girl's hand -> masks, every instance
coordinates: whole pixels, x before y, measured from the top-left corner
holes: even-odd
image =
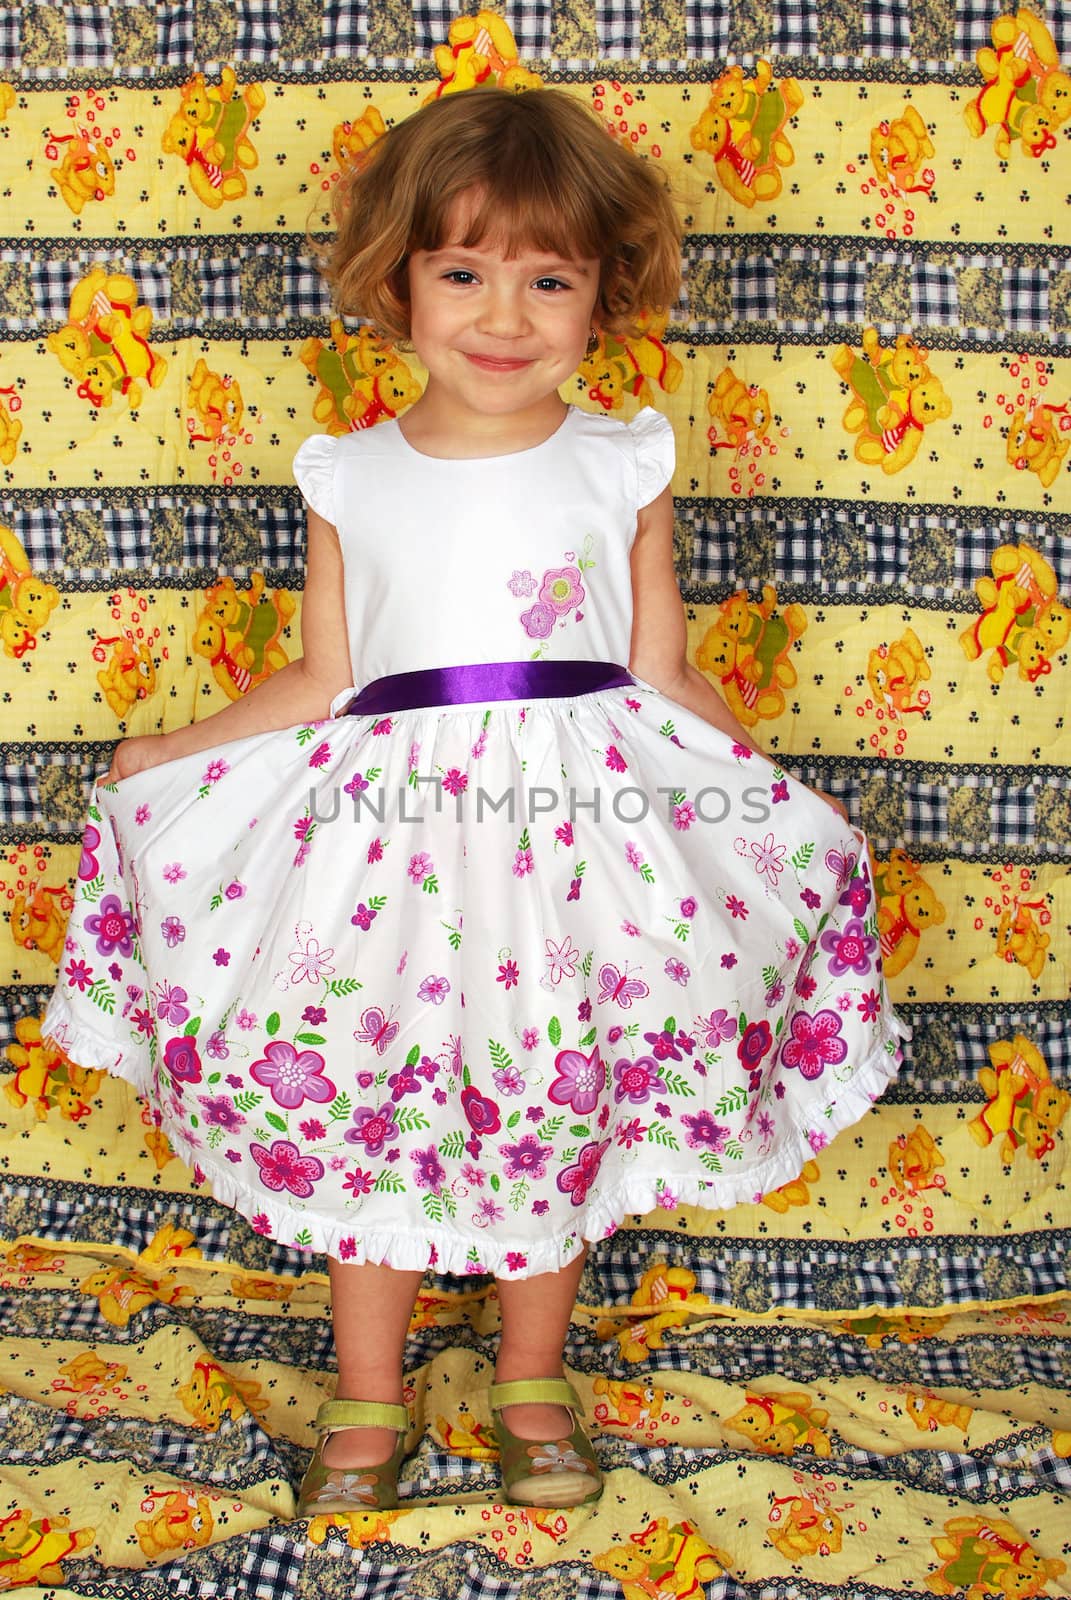
[[[124,739],[115,749],[105,783],[116,783],[139,772],[158,765],[169,758],[166,746],[166,735],[147,735]]]

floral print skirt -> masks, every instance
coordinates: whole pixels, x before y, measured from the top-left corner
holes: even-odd
[[[145,1095],[177,1151],[259,1230],[286,1245],[413,1269],[525,1276],[557,1269],[632,1213],[753,1201],[796,1176],[810,1155],[865,1112],[897,1069],[906,1030],[887,1003],[870,867],[861,837],[792,776],[645,684],[568,698],[471,704],[347,718],[255,736],[170,762],[93,792],[68,936],[45,1028],[76,1062],[125,1076]]]

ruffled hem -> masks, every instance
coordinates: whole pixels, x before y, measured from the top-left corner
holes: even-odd
[[[415,1228],[392,1223],[389,1230],[361,1229],[360,1222],[330,1220],[307,1211],[294,1211],[267,1192],[253,1192],[236,1181],[232,1172],[205,1159],[206,1152],[163,1118],[161,1125],[175,1153],[206,1183],[215,1199],[241,1214],[257,1232],[301,1253],[322,1253],[353,1264],[377,1262],[395,1269],[461,1276],[491,1275],[497,1278],[525,1278],[561,1269],[584,1243],[594,1243],[610,1237],[629,1216],[692,1206],[723,1211],[743,1202],[759,1203],[764,1195],[797,1178],[807,1161],[868,1112],[896,1075],[903,1055],[898,1040],[911,1038],[911,1029],[892,1013],[884,1037],[855,1072],[822,1129],[792,1128],[763,1163],[738,1174],[729,1172],[708,1178],[685,1172],[632,1172],[578,1211],[574,1228],[543,1235],[538,1241],[477,1233],[465,1234],[428,1221]],[[42,1031],[82,1065],[102,1069],[130,1084],[144,1098],[149,1093],[144,1073],[135,1069],[128,1056],[91,1029],[75,1024],[61,995],[56,994],[47,1008]]]

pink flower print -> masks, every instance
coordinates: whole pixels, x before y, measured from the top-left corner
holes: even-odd
[[[363,1144],[365,1156],[371,1158],[381,1154],[386,1143],[394,1140],[398,1135],[399,1130],[395,1121],[395,1112],[393,1104],[374,1110],[368,1107],[359,1107],[353,1112],[352,1119],[354,1126],[345,1132],[344,1141],[356,1144]]]
[[[710,1111],[703,1110],[694,1115],[682,1114],[681,1121],[688,1130],[686,1137],[686,1144],[692,1148],[705,1148],[715,1152],[723,1152],[729,1133],[729,1129],[715,1122]]]
[[[596,1179],[604,1155],[611,1142],[608,1138],[598,1143],[592,1141],[581,1149],[576,1162],[564,1168],[557,1176],[557,1188],[564,1193],[568,1193],[574,1206],[583,1204],[590,1188]]]
[[[738,742],[733,742],[731,753],[738,759],[750,759],[753,753],[749,746],[743,745]]]
[[[176,1027],[181,1025],[189,1018],[190,1013],[185,1003],[189,998],[185,989],[177,985],[173,987],[165,981],[157,985],[156,1006],[156,1014],[160,1020]]]
[[[512,1065],[506,1068],[496,1069],[492,1074],[494,1083],[500,1094],[507,1096],[515,1096],[523,1093],[525,1089],[525,1080],[517,1068]]]
[[[877,1019],[880,1008],[880,998],[876,989],[864,993],[856,1008],[861,1014],[864,1022],[871,1022]]]
[[[209,784],[216,784],[230,769],[229,765],[223,758],[214,758],[209,763],[203,775],[202,782]]]
[[[487,735],[486,727],[483,727],[471,748],[471,755],[474,760],[481,758],[486,747]]]
[[[553,629],[556,618],[556,614],[552,607],[538,599],[533,606],[521,614],[520,622],[530,638],[541,639],[548,637]]]
[[[694,1027],[702,1034],[705,1047],[715,1049],[723,1042],[736,1036],[738,1025],[737,1019],[730,1018],[725,1009],[719,1009],[711,1012],[707,1018],[695,1018]]]
[[[187,1035],[170,1039],[165,1046],[164,1055],[164,1065],[172,1080],[187,1083],[196,1083],[202,1080],[202,1068],[195,1040]]]
[[[746,920],[749,910],[745,902],[732,893],[726,896],[726,906],[734,919]]]
[[[799,972],[794,985],[794,991],[804,1000],[810,999],[816,991],[818,982],[807,972]]]
[[[537,586],[537,581],[530,570],[514,570],[507,584],[510,593],[516,598],[528,598],[535,590]]]
[[[737,964],[738,956],[734,953],[730,952],[722,955],[720,959],[720,964],[723,969],[731,969]]]
[[[151,820],[151,810],[149,806],[143,803],[136,808],[135,815],[135,823],[139,826],[144,826],[147,822]]]
[[[383,849],[382,841],[378,837],[369,844],[366,856],[367,862],[371,864],[382,859]]]
[[[230,952],[220,946],[213,954],[213,959],[215,964],[220,967],[225,967],[229,965],[230,959]]]
[[[545,940],[546,957],[548,962],[548,973],[551,983],[556,986],[565,979],[575,977],[576,964],[580,954],[579,949],[572,945],[571,939],[567,934],[560,944],[556,944],[549,938]]]
[[[790,1035],[782,1047],[781,1058],[784,1066],[798,1068],[804,1079],[813,1080],[819,1077],[828,1063],[834,1065],[843,1061],[847,1053],[847,1043],[840,1037],[842,1022],[834,1011],[825,1009],[811,1015],[799,1012],[792,1019]]]
[[[255,1082],[271,1089],[272,1100],[287,1109],[296,1109],[307,1099],[324,1105],[334,1099],[337,1092],[335,1084],[323,1076],[324,1057],[315,1050],[304,1049],[299,1052],[292,1043],[282,1040],[273,1040],[266,1046],[264,1056],[251,1064],[250,1073]]]
[[[442,785],[446,792],[455,797],[467,790],[469,780],[468,775],[456,767],[450,767],[442,778]]]
[[[308,767],[313,768],[320,768],[326,765],[330,758],[330,747],[328,741],[322,741],[308,757]]]
[[[772,1008],[778,1005],[784,996],[785,988],[783,981],[778,979],[765,994],[765,1003],[768,1008]]]
[[[641,1143],[645,1137],[648,1130],[646,1125],[642,1124],[636,1116],[629,1121],[618,1126],[616,1134],[618,1144],[624,1148],[631,1148],[634,1143]]]
[[[549,607],[555,615],[563,616],[578,606],[585,599],[585,591],[581,583],[579,569],[573,565],[557,569],[546,569],[538,595],[538,601]]]
[[[567,902],[578,901],[580,897],[582,882],[581,877],[576,877],[571,880],[569,890],[566,897]]]
[[[555,838],[567,847],[572,847],[574,839],[573,830],[573,825],[571,821],[565,821],[555,829]]]
[[[533,855],[531,847],[516,850],[512,869],[513,875],[519,878],[529,875],[533,870]]]
[[[64,970],[70,986],[84,992],[92,980],[92,970],[83,960],[72,960]]]
[[[687,984],[691,976],[690,969],[685,963],[678,958],[667,958],[664,969],[667,976],[682,986]]]
[[[224,893],[227,899],[233,901],[244,897],[247,888],[238,880],[234,880],[226,886]]]
[[[788,801],[789,799],[787,780],[781,779],[771,784],[771,799],[774,804]]]
[[[696,811],[693,803],[688,800],[674,806],[673,811],[673,825],[679,831],[687,831],[696,820]]]
[[[449,980],[444,976],[429,975],[420,984],[418,991],[418,998],[423,1001],[428,1002],[437,1006],[442,1004],[451,987]]]
[[[625,851],[626,859],[635,871],[639,871],[644,863],[644,856],[633,842],[629,841],[625,843]]]
[[[309,933],[303,946],[299,945],[298,950],[290,952],[288,959],[293,969],[290,975],[290,981],[295,984],[301,982],[317,983],[324,977],[333,973],[335,969],[330,963],[330,959],[335,953],[333,948],[321,949],[319,940]]]
[[[641,930],[634,924],[629,921],[626,921],[621,924],[621,931],[631,938],[640,937]]]
[[[198,1098],[203,1111],[205,1124],[209,1126],[218,1126],[231,1133],[238,1131],[247,1120],[224,1095]]]
[[[257,1026],[257,1018],[255,1014],[245,1008],[240,1009],[235,1018],[235,1024],[238,1029],[242,1031],[250,1031]]]
[[[851,1009],[851,996],[847,993],[843,993],[838,996],[836,1001],[838,1009],[843,1013]]]
[[[307,1198],[313,1194],[313,1183],[323,1176],[325,1170],[322,1162],[314,1156],[301,1156],[297,1146],[288,1140],[275,1140],[269,1151],[255,1143],[250,1146],[250,1153],[260,1169],[260,1178],[265,1187],[275,1192],[286,1190],[297,1198]]]
[[[186,931],[184,924],[179,917],[173,915],[164,918],[161,924],[161,934],[169,948],[173,948],[185,939]]]
[[[619,1104],[626,1099],[633,1105],[645,1104],[650,1098],[652,1093],[664,1089],[660,1075],[661,1069],[658,1061],[652,1056],[642,1056],[633,1061],[627,1058],[621,1058],[614,1065],[614,1075],[616,1082],[614,1091],[615,1102]]]
[[[690,919],[695,916],[697,909],[697,902],[694,896],[687,896],[679,902],[681,916],[686,919]]]
[[[87,823],[83,832],[81,854],[76,875],[80,881],[90,881],[98,875],[100,868],[94,852],[101,842],[101,833],[92,823]]]
[[[479,1200],[475,1210],[472,1215],[472,1219],[475,1225],[482,1228],[494,1225],[502,1221],[505,1215],[504,1209],[489,1195],[485,1195]]]
[[[472,1187],[482,1188],[486,1180],[486,1176],[482,1168],[477,1167],[471,1163],[465,1163],[461,1169],[461,1178]]]
[[[506,1256],[506,1262],[507,1270],[520,1272],[526,1267],[528,1258],[523,1252],[509,1251]]]
[[[606,1035],[608,1043],[612,1045],[617,1043],[623,1035],[623,1029],[621,1025],[615,1024],[609,1028]]]
[[[373,736],[382,736],[389,735],[392,730],[392,721],[390,717],[379,718],[373,725],[372,730]]]
[[[222,1030],[217,1029],[209,1035],[205,1045],[206,1054],[213,1060],[225,1060],[229,1058],[230,1050]]]
[[[816,1155],[829,1144],[828,1135],[823,1131],[819,1130],[811,1130],[808,1136],[808,1140],[813,1153]]]
[[[411,741],[408,757],[408,769],[409,773],[413,773],[416,769],[419,763],[420,743],[417,741]]]
[[[411,856],[407,871],[411,882],[419,887],[434,872],[434,864],[428,852],[417,852]]]
[[[314,1141],[323,1139],[326,1133],[326,1129],[323,1123],[317,1119],[309,1118],[299,1123],[299,1130],[305,1140]]]
[[[627,765],[616,746],[611,744],[606,750],[605,764],[609,769],[618,772],[623,772],[627,770]]]
[[[100,904],[100,912],[85,919],[85,929],[96,937],[96,950],[99,955],[108,956],[115,952],[124,957],[130,957],[133,949],[132,936],[134,925],[132,916],[124,910],[118,896],[113,894],[104,897]]]
[[[523,1050],[530,1052],[538,1047],[540,1038],[539,1031],[534,1028],[525,1028],[522,1032],[522,1037],[521,1041]]]
[[[785,943],[785,954],[786,960],[790,961],[794,960],[800,952],[801,946],[795,937],[790,936]]]
[[[410,1158],[414,1164],[414,1180],[417,1188],[438,1191],[442,1186],[446,1177],[446,1172],[439,1158],[435,1145],[431,1144],[424,1149],[416,1149],[410,1152]]]
[[[769,1023],[764,1020],[748,1024],[737,1046],[738,1057],[744,1067],[751,1071],[755,1070],[772,1047],[773,1039]]]
[[[777,844],[772,833],[768,833],[760,844],[752,842],[749,849],[755,860],[755,870],[758,875],[766,877],[771,888],[776,888],[780,875],[784,869],[784,859],[787,852],[787,844]]]
[[[494,1101],[484,1096],[472,1085],[462,1090],[461,1099],[462,1108],[470,1126],[477,1135],[489,1135],[498,1131],[501,1125],[500,1110]]]
[[[525,1134],[517,1143],[500,1145],[499,1150],[506,1162],[505,1175],[508,1180],[529,1179],[536,1182],[546,1176],[546,1165],[553,1155],[553,1146],[543,1143],[533,1134]]]
[[[585,1115],[591,1112],[598,1103],[605,1084],[605,1069],[597,1044],[589,1057],[581,1052],[567,1049],[558,1052],[555,1061],[556,1077],[547,1091],[548,1098],[557,1105],[570,1105],[577,1114]]]
[[[659,1208],[669,1211],[677,1210],[678,1204],[678,1199],[675,1192],[667,1186],[663,1186],[658,1193],[657,1200],[657,1204]]]
[[[850,971],[863,976],[871,970],[871,953],[876,950],[877,941],[864,933],[864,925],[860,919],[852,918],[842,930],[829,930],[822,935],[819,942],[822,949],[830,955],[828,969],[831,975],[838,978]]]
[[[355,1196],[365,1195],[372,1191],[373,1183],[373,1174],[357,1167],[343,1180],[342,1188]]]

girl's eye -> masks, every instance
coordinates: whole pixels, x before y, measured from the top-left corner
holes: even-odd
[[[467,269],[454,269],[444,274],[446,281],[468,284],[476,281],[475,274]]]
[[[536,280],[535,287],[541,290],[555,291],[568,289],[569,285],[562,280],[552,276],[548,276]]]

